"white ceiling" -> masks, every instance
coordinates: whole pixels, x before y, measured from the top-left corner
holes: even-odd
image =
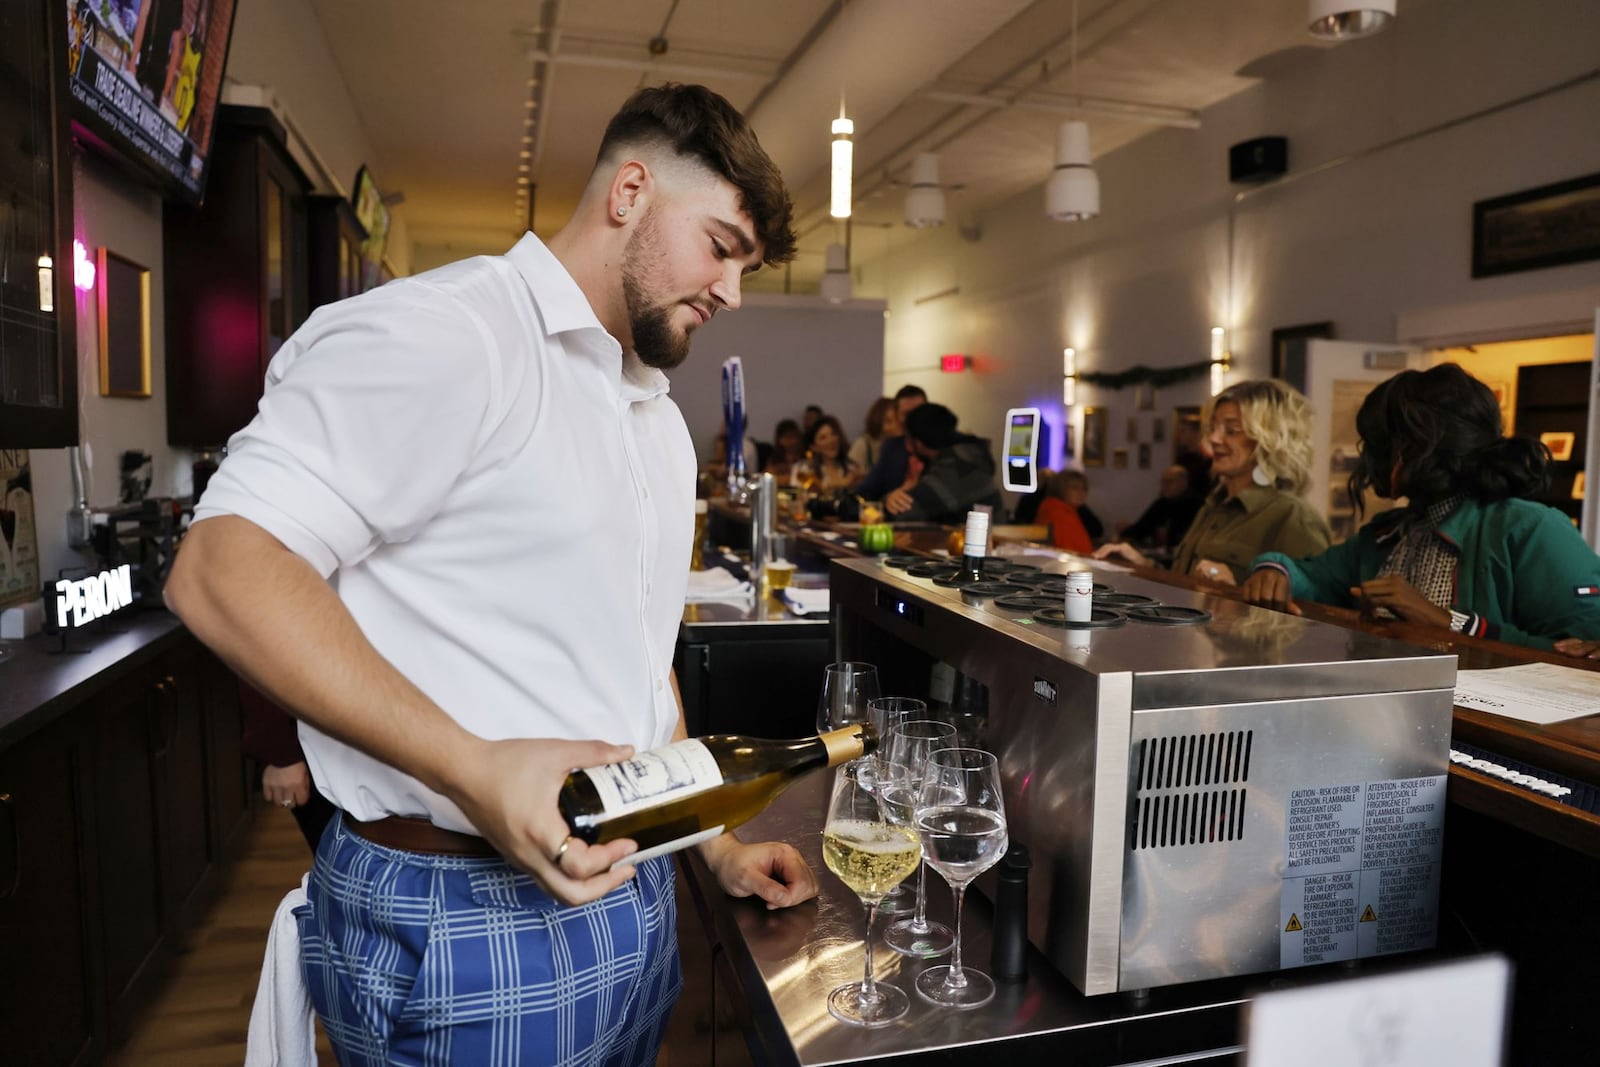
[[[1044,182],[1051,168],[1056,130],[1076,96],[1084,99],[1097,157],[1160,127],[1150,121],[1111,117],[1118,102],[1145,105],[1178,122],[1254,83],[1253,77],[1317,45],[1306,33],[1305,0],[1078,0],[1077,67],[1072,69],[1074,0],[453,0],[312,0],[381,167],[382,189],[405,194],[403,214],[414,244],[505,248],[522,232],[525,215],[516,198],[525,116],[537,116],[531,159],[537,232],[549,235],[567,218],[588,175],[603,127],[622,99],[640,86],[669,80],[704,82],[744,110],[796,196],[802,241],[791,279],[796,289],[814,288],[824,248],[839,232],[826,213],[829,124],[843,100],[856,125],[856,213],[852,225],[901,234],[902,181],[916,152],[939,151],[951,221]],[[765,286],[783,285],[783,272],[763,272]],[[650,41],[665,38],[665,54],[651,56]],[[998,106],[952,101],[986,96]]]

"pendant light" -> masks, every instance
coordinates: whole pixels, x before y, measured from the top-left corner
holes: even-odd
[[[1367,36],[1383,30],[1396,14],[1397,0],[1309,0],[1308,10],[1309,32],[1319,39],[1338,41]]]
[[[944,192],[939,183],[938,156],[933,153],[922,153],[914,158],[911,170],[911,185],[905,200],[905,222],[908,227],[919,228],[943,226],[946,216],[946,205]]]
[[[1100,207],[1099,180],[1091,162],[1088,124],[1079,120],[1070,120],[1062,123],[1058,130],[1054,169],[1047,183],[1045,191],[1047,217],[1057,221],[1080,221],[1098,216]],[[1074,0],[1072,18],[1071,78],[1073,95],[1077,96],[1076,57],[1077,53],[1077,4]]]
[[[851,193],[853,157],[853,122],[846,118],[841,104],[840,117],[832,121],[831,193],[829,214],[836,219],[849,218],[851,214]]]

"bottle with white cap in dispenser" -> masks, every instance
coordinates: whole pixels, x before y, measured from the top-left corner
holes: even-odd
[[[982,581],[982,561],[986,554],[989,528],[989,513],[981,510],[972,510],[967,514],[960,569],[957,575],[957,581],[961,584]]]

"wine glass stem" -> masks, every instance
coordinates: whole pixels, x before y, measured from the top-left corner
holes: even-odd
[[[962,949],[961,930],[964,894],[966,886],[962,884],[952,886],[955,912],[955,928],[952,960],[945,984],[947,988],[963,988],[967,984],[962,968]]]
[[[866,917],[866,934],[864,943],[865,953],[865,968],[861,995],[862,1003],[869,1005],[874,1004],[877,1000],[877,993],[874,979],[872,930],[877,909],[877,901],[865,903]]]
[[[910,927],[911,931],[919,935],[926,934],[929,930],[926,915],[926,896],[927,866],[925,861],[919,864],[919,876],[916,903],[913,921]]]

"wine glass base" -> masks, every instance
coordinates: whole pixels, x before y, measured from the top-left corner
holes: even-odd
[[[920,932],[914,928],[914,919],[903,919],[888,926],[884,933],[884,943],[894,951],[902,955],[915,958],[935,958],[948,954],[954,946],[954,936],[949,927],[937,922],[925,922]]]
[[[894,986],[880,981],[874,983],[874,999],[868,1003],[862,996],[863,983],[855,982],[836,988],[830,993],[827,1003],[829,1014],[844,1023],[871,1028],[885,1026],[904,1016],[909,1011],[909,999],[905,992]]]
[[[950,987],[946,985],[951,969],[947,964],[928,968],[918,975],[915,983],[918,994],[928,1001],[947,1007],[959,1009],[970,1009],[980,1007],[994,998],[995,986],[991,978],[984,973],[968,968],[963,968],[964,985],[957,987]]]

